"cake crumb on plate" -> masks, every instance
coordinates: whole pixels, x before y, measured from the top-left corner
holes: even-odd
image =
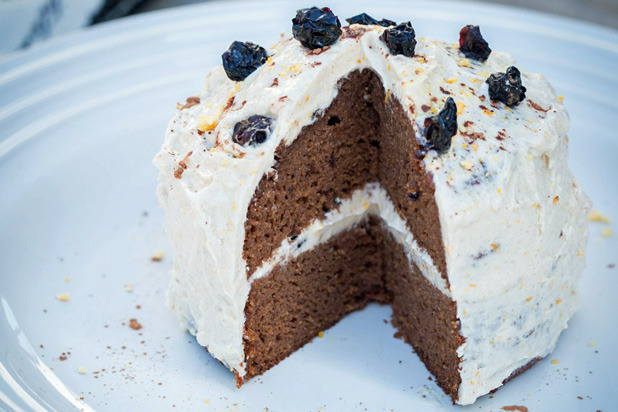
[[[67,293],[60,293],[56,295],[56,299],[62,302],[66,302],[70,301],[70,295]]]
[[[158,262],[163,260],[164,256],[164,251],[160,249],[157,249],[154,253],[151,259],[154,262]]]
[[[588,219],[589,221],[594,222],[610,223],[610,218],[593,209],[590,213]]]

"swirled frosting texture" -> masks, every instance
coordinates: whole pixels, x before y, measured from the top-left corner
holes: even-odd
[[[220,66],[208,75],[197,105],[180,110],[170,123],[162,149],[153,161],[160,170],[158,196],[167,216],[166,227],[176,254],[167,301],[186,327],[209,352],[241,375],[245,375],[243,339],[244,309],[253,278],[248,279],[242,253],[247,208],[262,176],[273,169],[275,149],[281,144],[291,144],[304,126],[310,125],[337,95],[337,82],[353,71],[369,68],[379,75],[388,98],[396,98],[408,113],[417,138],[421,139],[423,119],[438,112],[450,96],[458,105],[458,130],[447,153],[440,155],[430,150],[424,160],[427,171],[432,174],[446,255],[448,286],[437,273],[428,253],[420,249],[398,215],[381,211],[394,209],[384,191],[375,185],[357,193],[337,213],[311,225],[305,233],[316,245],[359,221],[359,213],[377,213],[409,252],[410,261],[422,262],[429,280],[457,303],[457,314],[465,341],[458,351],[462,363],[458,403],[467,404],[498,386],[515,370],[535,358],[548,355],[577,306],[577,283],[584,266],[584,249],[587,236],[586,216],[591,204],[567,166],[568,115],[549,83],[540,75],[521,70],[528,97],[513,109],[489,100],[485,79],[493,72],[503,72],[515,62],[507,55],[494,51],[484,63],[467,60],[455,45],[419,37],[415,57],[392,56],[379,37],[384,27],[352,25],[344,28],[341,39],[329,48],[310,51],[286,34],[269,50],[269,60],[242,83],[229,80]],[[243,147],[231,141],[235,123],[257,114],[273,118],[272,132],[263,144]],[[268,276],[267,268],[290,257],[286,241],[255,276]]]

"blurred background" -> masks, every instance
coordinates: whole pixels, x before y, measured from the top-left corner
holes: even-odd
[[[0,54],[26,48],[40,41],[87,26],[134,14],[204,2],[210,0],[0,0]],[[618,29],[618,0],[480,0],[484,2],[498,3],[551,13],[582,20]],[[308,6],[315,5],[309,0]],[[328,4],[327,0],[320,3]]]

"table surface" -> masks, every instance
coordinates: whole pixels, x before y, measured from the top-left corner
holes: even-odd
[[[618,0],[508,0],[476,0],[482,2],[503,4],[516,7],[526,8],[543,12],[556,14],[607,26],[618,29]],[[149,0],[137,9],[135,13],[140,13],[189,4],[194,4],[204,2],[210,0]]]

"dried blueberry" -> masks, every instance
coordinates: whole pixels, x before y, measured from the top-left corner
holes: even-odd
[[[380,21],[378,21],[372,17],[365,13],[360,14],[346,19],[349,24],[372,25],[378,25],[386,27],[397,25],[395,22],[387,19],[383,19]]]
[[[387,44],[388,48],[393,55],[403,55],[407,57],[413,57],[416,45],[415,34],[414,30],[410,22],[405,22],[393,27],[389,28],[384,31],[380,38]]]
[[[293,25],[292,29],[294,38],[298,40],[304,46],[310,49],[315,49],[331,45],[337,41],[341,34],[341,25],[337,16],[335,16],[329,8],[325,7],[320,9],[316,7],[299,10],[294,18],[292,19]]]
[[[230,46],[227,51],[223,53],[222,58],[224,70],[230,79],[236,81],[242,81],[263,64],[264,64],[268,57],[265,48],[250,42],[244,42],[234,41]]]
[[[480,32],[479,26],[468,25],[461,29],[459,42],[461,51],[463,52],[466,57],[483,62],[488,58],[491,53],[491,49],[488,44],[482,36]]]
[[[506,73],[492,73],[486,81],[489,86],[489,96],[491,100],[495,100],[503,102],[508,106],[514,106],[525,99],[526,88],[522,85],[520,72],[516,67],[512,66],[507,68]]]
[[[434,149],[440,154],[445,153],[450,148],[451,142],[451,138],[457,133],[457,107],[453,99],[449,97],[446,102],[445,105],[438,115],[426,118],[424,122],[424,135],[426,139],[426,145],[429,150]]]
[[[271,128],[272,119],[269,117],[259,115],[255,115],[235,124],[232,139],[234,142],[243,146],[247,144],[254,145],[263,143],[267,138]]]

